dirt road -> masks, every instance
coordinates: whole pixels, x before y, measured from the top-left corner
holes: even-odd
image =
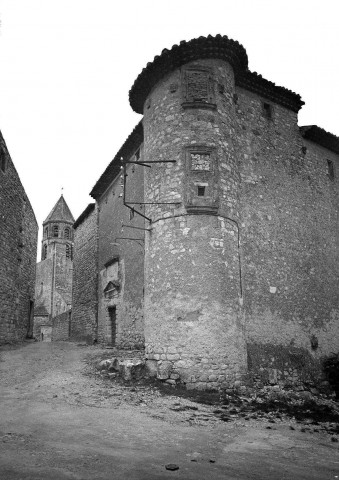
[[[171,479],[200,480],[229,479],[287,480],[302,479],[325,480],[339,478],[339,462],[338,445],[326,433],[303,432],[299,425],[285,419],[271,426],[263,420],[236,420],[225,423],[214,414],[215,407],[172,396],[164,396],[150,387],[123,386],[103,378],[88,367],[88,358],[98,356],[100,348],[80,346],[73,343],[61,342],[57,343],[31,343],[16,349],[0,349],[0,480],[38,479],[51,480],[75,479],[79,480],[116,479],[140,480]],[[173,471],[165,469],[167,464],[175,464],[180,468]]]

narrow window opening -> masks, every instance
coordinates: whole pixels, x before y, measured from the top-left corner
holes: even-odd
[[[111,345],[114,346],[116,345],[116,332],[117,328],[116,321],[116,307],[114,306],[108,308],[109,320],[109,335],[111,338]]]
[[[1,169],[4,173],[6,170],[7,164],[6,157],[5,153],[3,149],[0,149],[0,161]]]
[[[331,180],[334,180],[335,174],[334,168],[334,164],[333,161],[329,160],[327,160],[328,168],[328,175]]]
[[[70,237],[70,232],[69,228],[65,228],[64,233],[64,237],[65,239],[69,239]]]
[[[272,106],[268,103],[264,102],[263,105],[263,112],[265,117],[269,119],[273,118],[272,117]]]
[[[66,244],[66,258],[71,258],[71,246],[68,244]]]
[[[204,197],[205,195],[205,186],[198,186],[197,189],[197,195],[200,197]]]
[[[53,237],[58,237],[59,229],[60,228],[56,225],[54,226],[53,227]]]
[[[43,247],[42,254],[42,260],[46,259],[47,257],[47,246],[46,243]]]
[[[135,213],[133,209],[130,209],[129,212],[129,218],[131,221],[134,217],[134,215]]]
[[[137,162],[140,158],[140,149],[138,149],[135,154],[135,158]]]

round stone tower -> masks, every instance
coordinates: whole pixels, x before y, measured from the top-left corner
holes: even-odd
[[[246,353],[242,317],[242,286],[238,203],[239,173],[237,153],[234,79],[237,69],[247,69],[247,54],[242,46],[226,37],[217,36],[197,39],[166,50],[142,71],[130,91],[131,106],[135,111],[144,115],[144,157],[146,162],[158,162],[145,169],[145,202],[149,203],[145,214],[151,219],[150,231],[146,239],[145,264],[145,333],[146,355],[158,372],[158,376],[172,383],[181,380],[190,388],[213,388],[234,384],[246,371]]]

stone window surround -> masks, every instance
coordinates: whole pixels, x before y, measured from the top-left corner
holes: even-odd
[[[217,162],[218,164],[217,149],[215,146],[211,146],[204,144],[195,144],[184,147],[184,154],[186,166],[186,184],[185,207],[188,213],[200,214],[217,214],[218,208],[218,203],[215,196],[215,190],[218,189],[216,175],[218,171]],[[210,160],[209,170],[192,169],[192,154],[195,155],[200,154],[205,156],[209,154]],[[204,196],[198,196],[198,186],[206,187],[204,189]]]

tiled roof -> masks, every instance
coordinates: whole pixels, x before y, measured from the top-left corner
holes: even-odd
[[[61,196],[44,222],[44,224],[48,222],[55,222],[59,221],[68,222],[72,224],[74,223],[74,219],[72,214],[62,194]]]
[[[314,142],[338,154],[339,154],[339,138],[336,136],[315,125],[306,126],[300,127],[301,135],[306,139]]]
[[[90,194],[95,200],[102,195],[116,176],[119,174],[121,167],[121,156],[125,159],[129,158],[135,151],[140,145],[143,141],[143,128],[142,121],[140,121],[129,136],[113,159],[110,163],[97,182],[90,193]]]
[[[226,36],[216,35],[217,36],[200,37],[187,42],[183,41],[178,45],[174,45],[170,50],[164,49],[160,56],[156,56],[153,61],[148,63],[137,78],[129,93],[130,104],[134,111],[138,113],[143,113],[143,107],[145,100],[156,83],[167,74],[172,71],[189,62],[200,59],[213,58],[221,59],[230,63],[234,69],[236,85],[240,86],[258,94],[290,109],[297,113],[304,103],[299,95],[283,87],[278,86],[255,73],[248,70],[248,60],[246,51],[242,45]]]

